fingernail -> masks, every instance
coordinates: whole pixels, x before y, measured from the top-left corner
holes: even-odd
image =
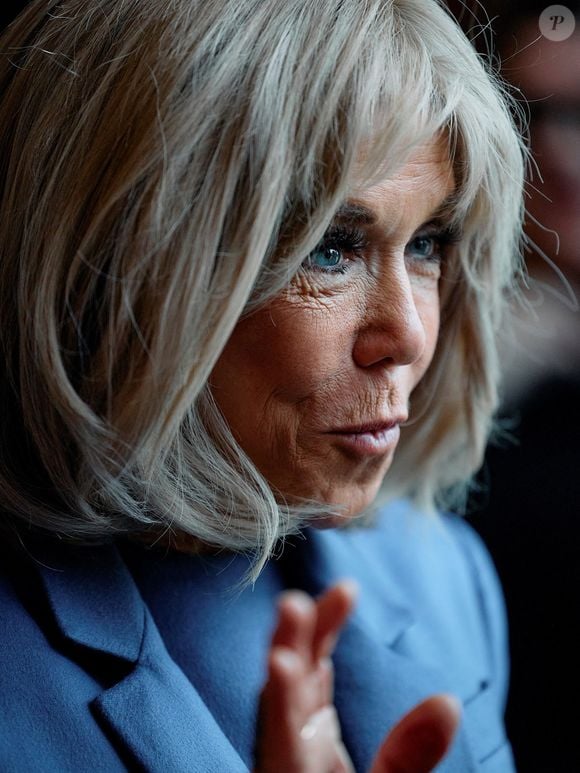
[[[287,591],[281,594],[279,598],[278,603],[290,604],[297,611],[302,614],[309,613],[312,609],[314,602],[308,595],[300,591]]]
[[[445,700],[453,712],[454,710],[458,717],[461,716],[463,708],[463,704],[455,695],[446,693],[439,695],[440,698]]]
[[[271,657],[286,671],[295,672],[300,663],[300,658],[295,652],[287,648],[279,648],[272,651]]]
[[[348,593],[353,599],[354,602],[358,599],[360,592],[360,587],[358,583],[354,579],[350,578],[340,579],[339,583],[342,587],[346,589]]]

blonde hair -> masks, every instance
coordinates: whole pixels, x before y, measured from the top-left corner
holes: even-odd
[[[323,503],[289,504],[273,490],[235,440],[212,398],[208,378],[237,321],[282,292],[308,253],[317,245],[338,206],[362,177],[369,185],[397,171],[418,144],[444,130],[459,183],[452,217],[463,224],[464,237],[441,283],[442,327],[435,361],[412,397],[412,416],[375,505],[404,494],[428,508],[446,491],[463,484],[479,464],[496,402],[497,365],[495,340],[519,255],[524,149],[510,115],[509,98],[445,10],[434,0],[165,0],[48,0],[34,0],[0,38],[1,244],[0,320],[2,436],[0,446],[0,505],[6,512],[5,523],[22,533],[27,525],[85,542],[170,530],[225,549],[254,551],[249,578],[256,578],[279,538],[329,507]],[[358,151],[364,144],[367,151],[362,169]]]

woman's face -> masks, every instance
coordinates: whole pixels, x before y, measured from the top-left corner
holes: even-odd
[[[421,147],[397,176],[351,196],[347,203],[360,205],[333,221],[327,241],[310,254],[288,290],[255,314],[239,322],[210,376],[213,394],[237,440],[268,481],[292,503],[293,496],[313,498],[327,504],[345,503],[347,516],[355,516],[371,503],[393,459],[399,436],[399,426],[408,416],[410,394],[423,376],[433,356],[439,329],[439,278],[448,235],[436,212],[454,189],[454,178],[445,143],[439,140]],[[384,424],[384,432],[365,433],[361,430],[368,424]],[[343,519],[326,519],[318,525],[335,525]]]

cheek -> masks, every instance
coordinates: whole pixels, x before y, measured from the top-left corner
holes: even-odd
[[[301,403],[318,390],[320,386],[338,367],[348,345],[345,325],[334,324],[336,315],[325,309],[296,308],[289,304],[280,304],[264,309],[238,324],[212,372],[210,380],[216,400],[224,412],[228,421],[235,426],[245,419],[244,423],[263,419],[273,426],[278,422],[291,422],[302,409]]]
[[[421,319],[425,335],[425,346],[424,351],[421,357],[414,366],[416,373],[415,384],[419,381],[429,366],[433,358],[437,344],[439,334],[440,320],[440,311],[439,294],[438,290],[434,290],[428,293],[422,293],[415,299],[417,310]]]
[[[437,294],[437,297],[429,307],[426,313],[425,320],[426,344],[426,348],[430,354],[430,359],[431,359],[435,350],[439,334],[440,318],[439,298]]]

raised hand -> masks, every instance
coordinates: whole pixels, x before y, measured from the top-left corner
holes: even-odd
[[[279,621],[273,636],[268,663],[268,676],[261,697],[255,773],[354,773],[354,768],[341,739],[339,722],[333,703],[333,669],[330,657],[343,624],[354,605],[357,591],[355,583],[345,580],[336,584],[316,600],[301,591],[287,591],[279,597]],[[391,730],[376,755],[370,773],[427,773],[440,761],[449,747],[459,720],[459,703],[451,696],[441,695],[431,697],[414,708]]]

